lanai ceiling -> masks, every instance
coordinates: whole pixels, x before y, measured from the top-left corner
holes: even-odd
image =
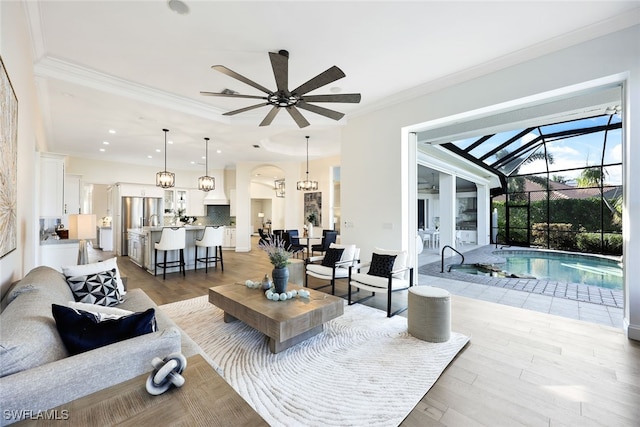
[[[473,77],[565,46],[637,23],[640,14],[638,1],[554,2],[334,1],[258,2],[187,1],[183,3],[154,1],[26,1],[25,5],[34,42],[34,69],[48,140],[40,143],[45,150],[81,157],[161,167],[163,163],[163,128],[168,128],[171,144],[167,150],[169,167],[178,170],[201,170],[204,160],[204,137],[211,137],[209,168],[231,167],[238,161],[272,162],[305,160],[305,135],[311,135],[309,154],[311,159],[335,155],[340,153],[341,127],[355,116],[446,86],[450,82]],[[252,105],[254,101],[200,96],[200,91],[218,92],[228,89],[244,94],[260,94],[253,88],[211,69],[212,65],[222,64],[264,86],[276,89],[268,54],[284,48],[290,52],[289,79],[293,88],[336,64],[345,72],[346,77],[311,93],[315,94],[336,93],[362,93],[360,104],[327,104],[329,108],[346,113],[346,117],[337,122],[303,110],[311,126],[300,130],[288,114],[280,113],[270,127],[257,126],[268,111],[266,107],[230,117],[222,113]],[[173,11],[168,4],[188,7],[184,14]]]

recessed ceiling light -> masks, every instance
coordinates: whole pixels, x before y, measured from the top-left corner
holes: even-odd
[[[103,148],[100,148],[99,150],[100,152],[104,152],[107,151]]]
[[[103,141],[103,145],[108,145],[111,144],[107,141]]]
[[[169,139],[168,144],[173,144],[173,142],[174,141],[170,140]]]
[[[219,149],[215,151],[219,154],[223,152]]]
[[[155,152],[160,153],[161,151],[161,149],[156,149]]]
[[[197,163],[194,161],[189,162],[192,164],[193,164]]]
[[[204,156],[202,156],[201,159],[205,159],[206,161],[206,157]]]
[[[152,156],[150,155],[148,155],[147,158],[152,159]]]
[[[116,132],[115,130],[111,129],[110,129],[107,131],[111,134],[115,134]]]

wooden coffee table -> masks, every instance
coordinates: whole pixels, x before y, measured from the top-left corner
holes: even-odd
[[[36,420],[25,420],[15,424],[17,426],[48,426],[57,427],[63,425],[88,426],[169,426],[219,426],[224,427],[238,425],[256,427],[268,426],[265,420],[198,354],[187,359],[187,366],[183,373],[185,384],[180,388],[172,388],[160,396],[153,396],[147,393],[145,386],[148,373],[54,408],[50,413],[59,415],[66,414],[67,421],[40,418]]]
[[[242,284],[231,284],[209,288],[209,302],[215,305],[224,311],[224,322],[230,322],[236,320],[240,320],[269,337],[269,347],[272,353],[280,352],[313,336],[322,331],[324,323],[343,314],[344,302],[341,298],[306,288],[310,293],[310,298],[295,298],[284,301],[273,301],[266,298],[263,290],[249,288]],[[289,289],[300,289],[296,285],[289,284]]]

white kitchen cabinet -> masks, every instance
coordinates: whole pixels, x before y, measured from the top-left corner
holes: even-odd
[[[110,227],[99,227],[99,236],[100,248],[104,251],[113,251],[113,229]]]
[[[206,193],[200,190],[189,190],[188,201],[188,205],[187,209],[186,214],[190,216],[207,216],[206,207],[204,204],[204,198]]]
[[[40,265],[48,266],[60,271],[62,267],[76,265],[78,256],[79,244],[77,241],[72,243],[72,242],[57,241],[53,244],[46,244],[40,245]]]
[[[189,200],[189,190],[185,189],[165,189],[162,196],[164,200],[164,216],[174,216],[174,212],[181,210],[183,215],[192,215],[187,211]]]
[[[64,215],[77,214],[81,213],[80,183],[81,177],[80,175],[74,175],[66,174],[64,180]]]
[[[55,155],[43,154],[40,155],[40,217],[52,217],[61,218],[64,213],[64,157]]]
[[[236,228],[234,227],[225,227],[224,233],[223,244],[223,248],[228,248],[230,249],[235,248],[236,244]]]

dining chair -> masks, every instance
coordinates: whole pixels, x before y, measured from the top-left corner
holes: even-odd
[[[323,230],[323,235],[322,240],[320,244],[316,244],[311,246],[311,252],[312,256],[315,252],[319,252],[323,253],[330,247],[331,243],[336,243],[337,237],[337,232],[333,230]]]

